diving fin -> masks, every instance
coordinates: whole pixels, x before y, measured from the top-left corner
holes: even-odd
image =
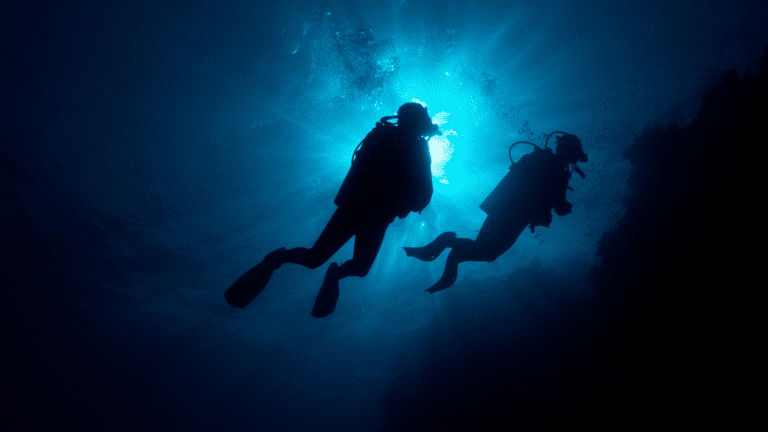
[[[225,292],[225,298],[228,303],[234,307],[245,308],[249,304],[261,293],[268,283],[272,276],[274,271],[282,264],[279,259],[280,255],[284,254],[286,248],[280,248],[268,254],[263,261],[252,268],[235,281]]]
[[[331,314],[335,309],[339,295],[339,268],[338,264],[334,262],[329,267],[327,271],[321,288],[316,298],[311,314],[314,318],[323,318]]]

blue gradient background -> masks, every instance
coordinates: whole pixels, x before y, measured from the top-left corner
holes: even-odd
[[[573,354],[562,346],[577,346],[592,336],[574,324],[593,301],[594,290],[587,277],[600,236],[621,218],[631,167],[621,154],[645,127],[672,122],[687,124],[705,92],[729,69],[754,75],[767,38],[768,2],[595,2],[400,2],[155,2],[95,4],[83,2],[3,3],[0,23],[2,66],[0,182],[5,271],[4,330],[13,367],[5,370],[4,401],[18,424],[31,427],[46,418],[92,430],[157,430],[378,431],[388,420],[384,394],[406,394],[417,366],[458,350],[522,371],[541,370]],[[276,247],[311,246],[335,209],[332,200],[347,171],[353,149],[378,120],[412,99],[424,102],[447,135],[431,142],[435,193],[427,210],[391,224],[379,256],[367,277],[344,279],[336,312],[324,320],[313,319],[309,313],[327,265],[315,271],[288,265],[276,272],[269,287],[247,308],[239,311],[225,304],[223,292],[236,278]],[[574,212],[533,234],[526,231],[512,249],[493,263],[463,263],[455,286],[432,296],[423,291],[441,276],[445,255],[430,264],[407,258],[401,247],[424,244],[446,229],[474,238],[485,216],[477,206],[508,170],[507,146],[518,139],[539,142],[554,129],[579,135],[589,156],[586,179],[572,179]],[[331,259],[340,262],[352,256],[351,241]]]

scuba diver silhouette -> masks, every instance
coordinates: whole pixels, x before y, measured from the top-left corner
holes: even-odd
[[[428,245],[418,248],[404,247],[407,255],[425,261],[433,261],[447,248],[452,248],[447,260],[445,269],[441,279],[427,290],[430,294],[446,289],[455,283],[459,263],[467,261],[479,261],[492,262],[508,250],[528,225],[533,233],[536,226],[549,227],[552,220],[551,209],[561,217],[571,213],[572,205],[566,199],[566,189],[574,190],[568,186],[572,171],[576,171],[584,179],[584,173],[576,163],[587,161],[587,156],[583,151],[580,140],[576,136],[562,132],[552,132],[547,138],[544,149],[525,141],[515,142],[509,150],[511,164],[510,171],[481,204],[480,208],[488,215],[475,239],[457,238],[455,232],[444,232]],[[512,147],[521,143],[534,145],[534,152],[521,157],[517,163],[513,162],[511,156]],[[556,154],[547,145],[549,138],[556,133],[565,134],[557,137]]]
[[[339,296],[339,280],[349,276],[365,277],[372,266],[383,242],[387,227],[398,217],[403,219],[412,211],[420,212],[429,204],[433,192],[431,170],[431,161],[427,139],[434,135],[442,135],[437,125],[433,124],[426,108],[417,103],[405,103],[398,110],[396,116],[383,117],[361,142],[353,154],[351,167],[334,201],[338,207],[312,248],[280,248],[267,254],[263,261],[241,276],[224,294],[229,305],[244,308],[264,289],[275,270],[285,263],[295,263],[314,269],[325,263],[354,235],[355,239],[353,258],[340,265],[334,262],[329,267],[313,307],[312,316],[318,318],[325,317],[334,311]],[[389,122],[397,118],[396,125]]]

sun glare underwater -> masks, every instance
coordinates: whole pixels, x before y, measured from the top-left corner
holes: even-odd
[[[302,39],[315,38],[307,44],[312,60],[309,66],[309,83],[316,93],[300,95],[321,110],[333,113],[341,102],[349,110],[356,106],[360,115],[353,116],[357,122],[345,123],[344,127],[357,133],[370,129],[375,119],[368,115],[373,111],[377,115],[393,115],[398,106],[406,102],[417,102],[428,108],[434,123],[440,125],[443,135],[432,137],[429,143],[433,163],[432,172],[440,192],[454,195],[467,185],[467,174],[463,168],[467,154],[467,147],[483,122],[490,121],[493,110],[499,108],[501,86],[498,78],[485,71],[479,73],[466,56],[473,53],[468,46],[465,52],[459,52],[451,30],[431,46],[432,52],[427,52],[417,41],[397,42],[403,38],[376,39],[373,28],[342,32],[333,32],[335,26],[329,28],[325,22],[303,25]],[[291,55],[300,54],[302,45],[298,43]],[[356,142],[357,137],[349,136],[349,142]],[[496,137],[501,143],[504,137]],[[291,115],[287,112],[280,115]]]

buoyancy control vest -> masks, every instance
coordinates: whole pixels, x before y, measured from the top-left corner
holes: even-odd
[[[558,159],[551,149],[542,149],[535,145],[534,151],[521,157],[517,163],[512,162],[509,171],[502,180],[479,206],[487,215],[504,216],[502,215],[516,216],[521,215],[529,221],[532,231],[534,226],[543,226],[548,227],[551,220],[551,209],[556,206],[560,207],[567,206],[565,199],[566,191],[570,177],[570,172]]]
[[[383,119],[367,134],[353,154],[352,165],[339,190],[334,202],[339,207],[350,206],[382,212],[392,216],[405,217],[412,211],[420,211],[427,206],[432,196],[431,161],[427,141],[421,137],[410,136],[401,128]]]

